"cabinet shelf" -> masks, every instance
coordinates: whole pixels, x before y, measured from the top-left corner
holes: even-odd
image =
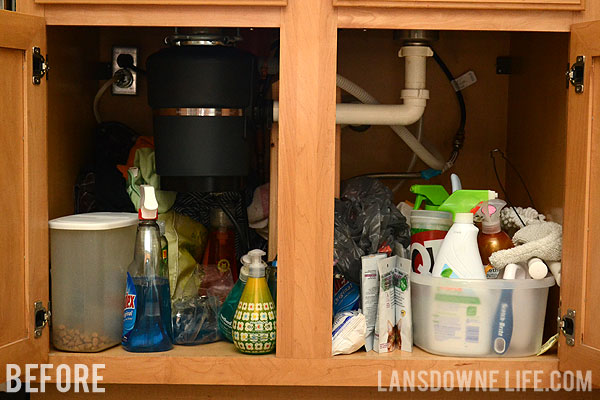
[[[105,368],[98,371],[105,384],[188,384],[215,385],[265,385],[298,386],[378,386],[380,372],[382,385],[388,385],[392,372],[397,370],[401,385],[404,371],[459,371],[498,371],[498,384],[502,386],[506,376],[513,383],[516,376],[514,371],[539,370],[543,380],[540,386],[548,388],[550,372],[558,369],[558,356],[553,354],[536,357],[514,358],[469,358],[447,357],[430,354],[415,347],[412,353],[397,351],[387,354],[359,352],[351,355],[337,356],[326,359],[289,359],[276,357],[275,353],[266,355],[247,355],[237,352],[229,342],[219,342],[196,346],[177,346],[171,351],[160,353],[128,353],[119,346],[99,353],[70,353],[53,350],[49,355],[49,363],[56,364],[105,364]]]

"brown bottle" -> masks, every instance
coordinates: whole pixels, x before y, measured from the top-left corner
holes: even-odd
[[[480,254],[485,270],[487,279],[497,279],[499,270],[491,265],[489,261],[491,254],[497,251],[515,247],[509,235],[501,230],[500,219],[500,211],[506,203],[502,200],[497,199],[484,202],[482,208],[482,213],[484,217],[477,239]]]

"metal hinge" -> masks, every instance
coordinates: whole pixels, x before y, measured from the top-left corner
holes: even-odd
[[[562,332],[566,338],[566,344],[570,346],[575,346],[575,321],[576,311],[572,309],[568,309],[566,314],[561,317],[561,312],[559,307],[558,312],[557,322],[559,335]]]
[[[33,66],[32,72],[33,78],[33,84],[38,85],[41,83],[41,78],[47,75],[49,68],[46,58],[42,55],[39,47],[34,47],[33,50],[32,60]]]
[[[570,82],[575,88],[575,93],[579,94],[583,93],[584,89],[584,78],[585,60],[585,56],[577,56],[576,61],[573,65],[569,67],[566,73],[567,87],[568,88]]]
[[[37,301],[34,305],[35,324],[34,333],[34,337],[37,338],[41,337],[43,328],[50,322],[51,313],[50,308],[50,304],[48,305],[48,309],[44,308],[42,301]]]

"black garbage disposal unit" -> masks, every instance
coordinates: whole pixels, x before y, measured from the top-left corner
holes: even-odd
[[[165,41],[171,46],[151,55],[147,60],[148,102],[153,110],[154,136],[156,149],[156,169],[161,178],[161,189],[183,192],[216,192],[240,190],[249,170],[249,150],[253,104],[257,73],[256,60],[253,55],[228,44],[228,39],[213,35],[195,36],[172,36]]]

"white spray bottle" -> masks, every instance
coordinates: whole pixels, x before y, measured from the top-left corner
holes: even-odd
[[[473,214],[469,213],[456,213],[454,222],[443,241],[436,259],[432,273],[433,277],[443,277],[463,279],[486,279],[485,272],[478,248],[477,237],[479,230],[473,223]]]

